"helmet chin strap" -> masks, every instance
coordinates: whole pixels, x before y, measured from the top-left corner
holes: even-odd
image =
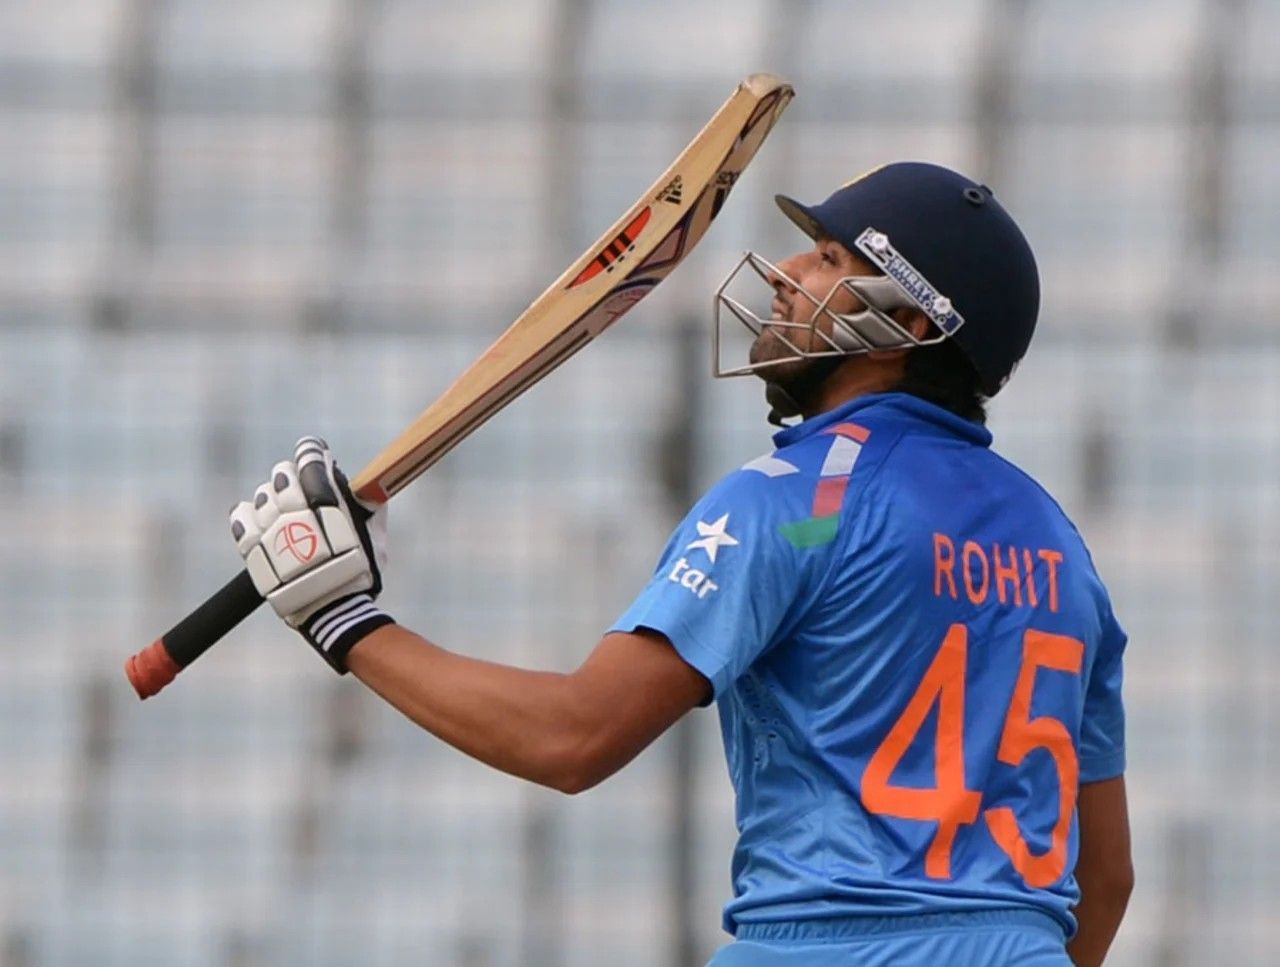
[[[766,384],[765,391],[766,401],[770,406],[770,411],[767,418],[769,423],[780,428],[785,428],[789,425],[784,420],[799,415],[802,411],[800,405],[789,392],[778,384],[770,382]]]
[[[774,381],[766,382],[765,392],[766,400],[771,408],[767,418],[770,424],[783,428],[789,426],[784,420],[802,415],[806,405],[815,399],[830,376],[847,357],[823,357],[809,360],[805,370],[785,385]]]

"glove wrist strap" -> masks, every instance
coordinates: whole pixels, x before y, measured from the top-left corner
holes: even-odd
[[[347,673],[346,658],[351,649],[371,632],[385,625],[395,623],[393,618],[378,608],[370,594],[361,592],[338,599],[309,617],[298,629],[312,646],[338,674]]]

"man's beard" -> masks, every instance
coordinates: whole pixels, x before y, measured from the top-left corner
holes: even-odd
[[[766,325],[757,336],[749,350],[749,363],[756,365],[774,360],[787,360],[766,366],[755,373],[766,385],[765,390],[766,400],[771,408],[769,422],[784,427],[782,420],[815,412],[819,403],[821,390],[827,379],[843,359],[838,355],[818,357],[798,357],[796,350],[785,341],[787,333],[804,333],[791,327],[785,330],[771,328]]]
[[[758,365],[772,360],[795,355],[795,351],[784,340],[783,330],[776,329],[766,324],[756,336],[749,349],[748,358],[749,364]],[[789,368],[789,364],[784,363],[768,367],[766,371],[770,371]],[[797,330],[788,330],[792,332]]]
[[[765,384],[765,397],[770,407],[769,422],[784,427],[782,420],[817,412],[823,387],[831,374],[844,359],[838,355],[828,356],[790,359],[762,369],[755,373]],[[756,364],[791,353],[785,345],[780,346],[783,352],[776,354],[769,352],[768,338],[763,332],[752,345],[749,357],[751,363]]]

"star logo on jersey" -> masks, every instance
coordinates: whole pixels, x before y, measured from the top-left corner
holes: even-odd
[[[716,560],[719,548],[724,547],[738,545],[739,541],[727,532],[729,514],[726,513],[710,524],[698,520],[696,526],[700,537],[686,545],[686,550],[700,548],[705,551],[713,564]]]

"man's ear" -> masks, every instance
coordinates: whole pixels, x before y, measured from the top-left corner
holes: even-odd
[[[931,321],[923,311],[914,307],[901,307],[891,312],[893,319],[917,340],[923,340],[929,335],[932,327]]]
[[[890,312],[891,318],[917,340],[922,340],[930,334],[932,323],[923,311],[917,308],[909,307],[901,307]],[[884,360],[904,357],[911,349],[905,348],[895,350],[873,351],[867,354],[871,359]]]

